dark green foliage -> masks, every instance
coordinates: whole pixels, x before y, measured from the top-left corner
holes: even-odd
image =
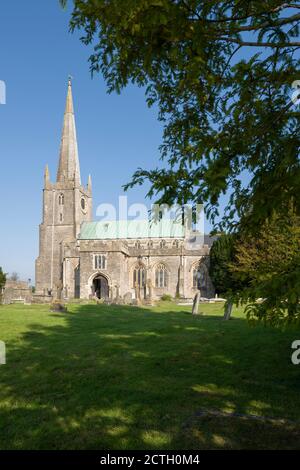
[[[235,248],[235,259],[230,268],[233,277],[240,281],[248,280],[248,284],[239,295],[241,300],[247,304],[247,313],[250,321],[258,321],[275,326],[280,326],[292,323],[300,323],[300,217],[296,214],[294,206],[291,204],[280,213],[274,213],[265,223],[256,236],[243,234]],[[260,297],[262,301],[257,302]]]
[[[263,222],[270,213],[294,196],[297,201],[300,190],[299,141],[299,109],[290,101],[293,81],[299,79],[299,36],[300,6],[294,2],[291,10],[289,4],[274,0],[229,0],[225,1],[189,0],[75,0],[71,23],[71,30],[78,28],[84,31],[83,43],[95,45],[94,53],[90,58],[91,72],[102,72],[109,90],[118,92],[130,82],[146,87],[146,97],[149,105],[156,103],[159,108],[159,119],[165,124],[161,155],[165,161],[162,168],[137,171],[128,187],[149,180],[152,185],[148,196],[154,196],[162,203],[205,202],[207,213],[213,221],[218,212],[218,201],[223,192],[231,189],[231,199],[220,225],[233,228],[238,217],[252,228]],[[247,185],[243,183],[242,177],[245,173],[249,176]]]
[[[171,295],[167,294],[163,294],[161,298],[162,301],[169,301],[169,302],[173,300]]]
[[[215,287],[217,293],[222,295],[232,295],[237,296],[239,292],[247,286],[248,286],[249,280],[248,275],[238,276],[232,272],[232,267],[235,263],[236,249],[239,244],[239,238],[237,235],[224,233],[214,241],[210,251],[210,276]]]
[[[7,274],[3,273],[2,267],[0,267],[0,304],[2,303],[2,299],[3,295],[2,293],[5,286],[6,280],[6,275]]]
[[[218,239],[214,241],[210,251],[210,262],[209,273],[217,294],[226,295],[229,291],[233,290],[234,284],[230,270],[230,264],[233,260],[233,235],[227,234],[222,234]]]
[[[209,270],[211,279],[213,283],[217,293],[226,297],[227,301],[224,307],[224,319],[228,320],[230,318],[233,304],[233,300],[238,301],[241,295],[241,291],[247,286],[247,277],[238,276],[234,275],[231,269],[232,264],[234,264],[236,246],[238,239],[236,235],[223,233],[213,244],[210,251],[210,266]]]
[[[0,267],[0,294],[5,285],[6,281],[6,275],[7,274],[3,273],[2,267]]]

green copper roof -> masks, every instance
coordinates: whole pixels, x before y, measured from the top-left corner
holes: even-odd
[[[113,221],[91,222],[86,222],[82,224],[79,238],[85,240],[108,239],[146,238],[183,238],[185,235],[185,227],[176,221],[168,219],[162,219],[157,222],[150,222],[146,220],[125,220]]]

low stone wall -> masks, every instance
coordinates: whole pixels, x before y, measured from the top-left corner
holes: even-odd
[[[32,303],[37,304],[50,304],[53,300],[53,296],[34,294],[33,293],[32,299]]]
[[[3,304],[22,303],[31,303],[32,299],[32,291],[26,282],[20,281],[7,281],[4,290],[3,289],[2,302]]]

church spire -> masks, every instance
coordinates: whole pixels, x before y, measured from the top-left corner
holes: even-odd
[[[69,181],[73,181],[77,184],[81,184],[80,175],[80,170],[78,152],[75,121],[73,105],[71,77],[68,81],[68,88],[65,112],[64,116],[63,127],[60,151],[59,165],[57,175],[57,182]]]

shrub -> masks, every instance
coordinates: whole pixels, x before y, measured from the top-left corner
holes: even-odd
[[[67,308],[65,304],[57,300],[55,300],[51,303],[50,307],[50,311],[54,312],[58,312],[63,313],[67,312]]]
[[[162,301],[171,301],[173,300],[171,295],[169,294],[163,294],[161,298]]]

